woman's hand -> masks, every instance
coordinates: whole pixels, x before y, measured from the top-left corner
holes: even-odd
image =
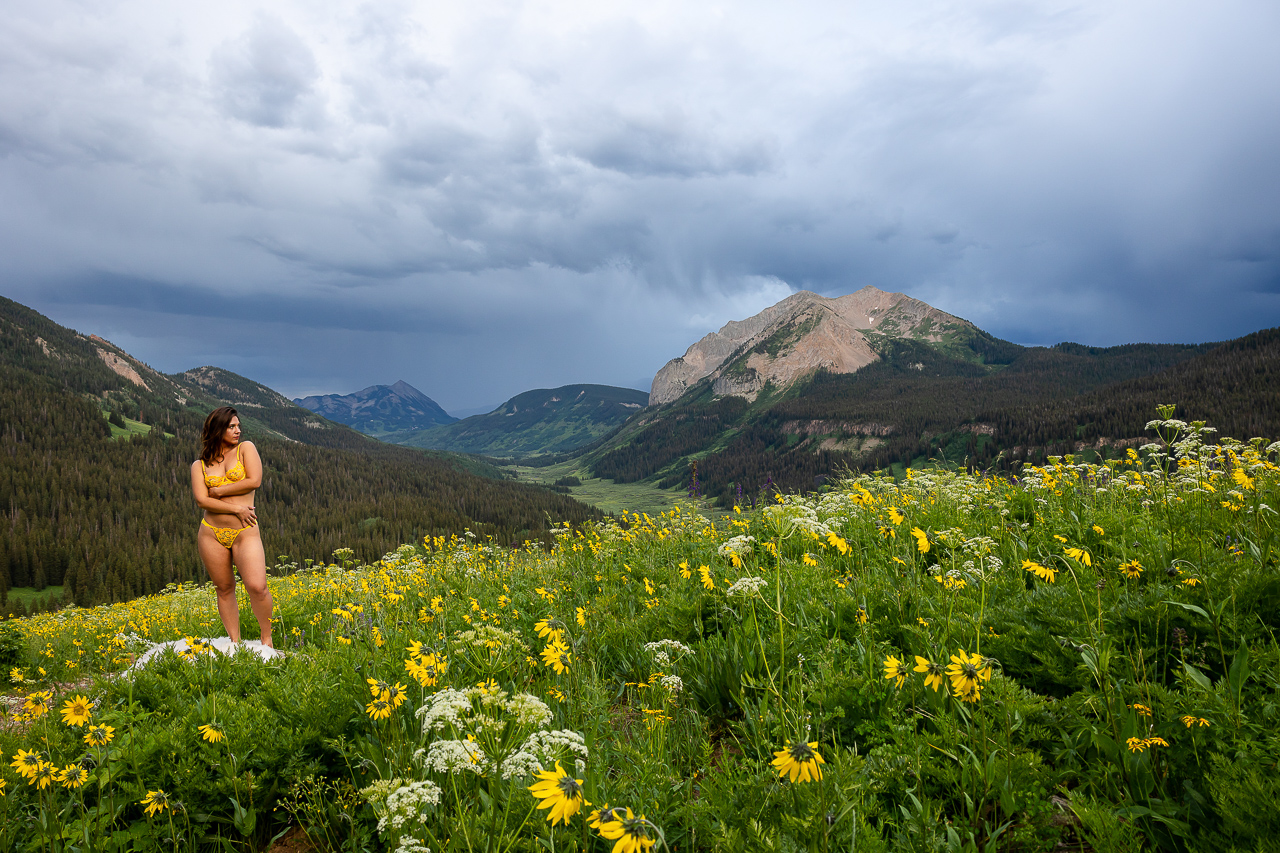
[[[241,523],[243,527],[256,526],[256,512],[253,506],[245,506],[237,508],[235,514]]]
[[[207,492],[210,497],[222,499],[223,495],[222,492],[223,486],[207,486]]]

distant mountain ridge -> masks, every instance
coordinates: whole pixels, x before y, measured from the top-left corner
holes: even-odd
[[[349,425],[367,434],[381,437],[391,433],[429,428],[433,426],[453,423],[459,419],[451,416],[431,398],[401,379],[392,385],[373,385],[351,394],[316,395],[293,399],[294,403],[331,420]]]
[[[646,406],[649,397],[645,392],[633,389],[591,384],[575,384],[552,389],[536,389],[516,395],[490,413],[474,416],[442,426],[387,435],[385,440],[410,446],[489,456],[522,457],[568,452],[602,438]]]
[[[657,405],[673,402],[703,378],[709,378],[716,396],[739,396],[753,401],[766,384],[782,390],[820,370],[835,374],[851,373],[880,359],[879,351],[887,339],[909,339],[952,350],[973,338],[987,335],[972,324],[902,293],[889,293],[870,286],[845,296],[830,298],[802,290],[745,320],[732,321],[690,346],[684,355],[668,362],[654,378],[648,404]]]
[[[699,340],[655,375],[648,408],[610,435],[574,453],[578,470],[619,483],[646,482],[663,489],[688,486],[695,459],[700,493],[726,503],[758,496],[760,489],[807,490],[844,471],[869,471],[939,462],[1013,472],[1054,455],[1085,453],[1109,458],[1150,439],[1143,429],[1159,402],[1178,403],[1178,418],[1202,419],[1240,436],[1280,434],[1280,410],[1268,377],[1280,372],[1280,331],[1261,332],[1228,344],[1132,344],[1103,348],[1064,343],[1051,347],[1025,347],[998,339],[973,324],[906,295],[868,288],[833,299],[801,291],[745,320],[731,322]]]

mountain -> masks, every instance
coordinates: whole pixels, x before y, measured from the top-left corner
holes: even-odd
[[[544,489],[508,481],[504,474],[473,458],[388,445],[303,409],[261,383],[212,366],[172,375],[162,374],[104,339],[62,327],[27,307],[0,296],[0,504],[7,514],[0,524],[0,606],[14,587],[47,590],[46,605],[70,601],[83,605],[124,600],[162,590],[169,583],[206,579],[193,540],[199,515],[191,496],[188,469],[198,452],[200,430],[207,411],[226,403],[238,407],[246,434],[259,448],[267,473],[256,502],[269,561],[287,566],[328,559],[338,547],[352,548],[358,560],[373,561],[403,542],[470,531],[507,543],[549,538],[548,519],[578,522],[600,516],[594,509]],[[109,420],[129,426],[113,431]]]
[[[369,435],[382,436],[393,432],[422,429],[454,422],[458,419],[450,416],[432,399],[404,381],[398,381],[392,385],[373,385],[352,394],[342,395],[332,394],[293,399],[294,403],[333,421],[350,425]]]
[[[907,296],[867,288],[833,300],[802,291],[751,318],[731,323],[697,342],[655,376],[648,408],[614,433],[574,453],[580,470],[621,483],[644,481],[665,488],[684,488],[691,479],[694,460],[702,493],[725,502],[749,499],[765,486],[804,491],[837,473],[925,464],[929,460],[1007,470],[1054,455],[1079,452],[1108,456],[1150,439],[1143,428],[1161,402],[1178,403],[1181,419],[1202,419],[1243,436],[1280,434],[1280,398],[1263,380],[1277,372],[1280,344],[1272,331],[1222,345],[1133,344],[1099,349],[1066,342],[1052,347],[1023,347],[998,339],[968,322]]]
[[[567,452],[597,440],[611,432],[647,405],[648,397],[643,391],[602,385],[581,384],[522,392],[490,413],[473,416],[444,426],[387,435],[386,440],[410,446],[498,457],[525,457]]]
[[[657,405],[673,402],[701,379],[709,379],[716,396],[741,396],[752,402],[768,384],[782,390],[819,370],[834,374],[852,373],[880,359],[879,350],[896,338],[923,342],[972,360],[982,360],[983,351],[972,347],[975,340],[988,344],[997,342],[974,325],[903,294],[867,287],[840,298],[827,298],[802,290],[744,321],[733,321],[690,346],[684,355],[667,363],[654,378],[648,404]]]

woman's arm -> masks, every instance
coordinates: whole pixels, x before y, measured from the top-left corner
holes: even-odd
[[[241,460],[245,468],[246,478],[236,482],[207,488],[209,496],[216,498],[245,494],[254,491],[261,486],[263,477],[263,469],[260,456],[252,442],[244,441],[240,445]]]
[[[197,504],[201,509],[218,514],[235,515],[245,527],[256,524],[256,513],[252,507],[244,506],[221,500],[211,495],[209,487],[205,484],[203,471],[198,461],[191,466],[192,492]]]

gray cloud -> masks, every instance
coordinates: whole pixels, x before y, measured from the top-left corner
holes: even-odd
[[[319,69],[313,53],[297,34],[277,19],[261,16],[242,36],[219,47],[211,58],[210,80],[226,114],[249,123],[265,127],[280,128],[292,123],[305,108],[319,78]]]
[[[205,8],[129,0],[91,12],[70,0],[15,0],[0,40],[0,289],[78,328],[111,338],[164,370],[213,361],[293,392],[343,391],[404,377],[447,405],[463,408],[571,380],[631,383],[727,320],[744,317],[800,287],[834,295],[869,285],[909,293],[1022,343],[1224,339],[1280,323],[1280,107],[1279,10],[1257,0],[1115,4],[1040,0],[881,6],[740,4],[731,11],[686,4],[439,6],[281,2],[267,16],[248,2]],[[209,337],[189,333],[231,313],[235,331]]]

